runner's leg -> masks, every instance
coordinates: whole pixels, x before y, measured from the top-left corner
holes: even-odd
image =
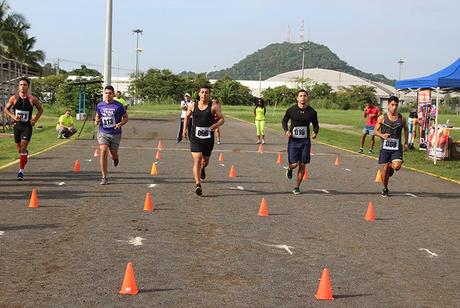
[[[107,144],[101,144],[99,145],[100,153],[100,168],[102,176],[102,178],[107,178],[107,157],[109,152],[109,148]]]

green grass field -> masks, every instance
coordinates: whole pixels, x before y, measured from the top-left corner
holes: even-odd
[[[363,124],[362,111],[352,110],[317,110],[320,124],[320,132],[316,141],[356,152],[359,146],[359,140]],[[460,182],[460,161],[446,160],[434,165],[432,161],[425,160],[425,151],[413,150],[405,153],[404,160],[404,166],[455,180]],[[56,138],[55,126],[58,116],[48,114],[41,118],[38,124],[41,128],[35,128],[33,138],[29,148],[32,154],[64,141]],[[128,111],[130,118],[147,118],[156,116],[175,115],[179,116],[180,111],[178,105],[147,105],[131,106]],[[0,167],[18,158],[11,135],[0,139]],[[252,106],[224,106],[223,114],[253,123],[254,118]],[[275,110],[270,106],[267,112],[267,126],[281,133],[281,120],[287,107],[279,107]],[[460,127],[460,116],[454,115],[439,115],[439,122],[444,123],[448,120],[456,127]],[[80,138],[85,139],[92,137],[92,124],[88,122]],[[460,140],[460,131],[456,131],[451,134],[453,140]],[[76,126],[79,130],[83,122],[77,121]],[[376,141],[375,150],[379,147],[380,142]],[[371,155],[377,159],[377,154]],[[365,146],[369,141],[368,137]]]

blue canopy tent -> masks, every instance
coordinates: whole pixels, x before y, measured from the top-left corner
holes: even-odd
[[[438,128],[438,121],[439,93],[441,92],[460,91],[460,58],[447,67],[433,74],[423,77],[411,79],[400,80],[395,83],[395,88],[399,91],[418,91],[422,89],[431,89],[437,92],[436,103],[436,110],[435,127]],[[437,138],[438,134],[435,134],[435,144],[437,144]],[[434,164],[436,164],[436,155],[434,155]]]

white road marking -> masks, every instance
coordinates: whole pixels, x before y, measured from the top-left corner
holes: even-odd
[[[225,164],[219,164],[220,166],[225,167]]]
[[[4,231],[0,231],[0,236],[4,234],[5,232]]]
[[[314,189],[317,191],[322,192],[328,194],[330,193],[328,190],[324,189]]]
[[[62,186],[65,185],[65,182],[58,182],[57,184],[58,186]]]
[[[241,190],[245,190],[244,187],[240,186],[237,186],[237,189]]]
[[[93,160],[91,159],[87,159],[84,161],[90,162]]]
[[[417,197],[417,196],[411,193],[406,193],[407,196],[416,197]]]
[[[274,247],[279,249],[283,249],[285,250],[291,255],[293,255],[293,253],[290,249],[294,248],[294,247],[283,244],[281,245],[277,245],[261,243],[257,243],[265,246]]]
[[[351,170],[347,168],[345,170],[349,172],[351,172]]]
[[[157,184],[151,184],[147,187],[152,188],[153,188],[157,186]]]
[[[145,239],[140,237],[134,237],[136,238],[131,238],[128,240],[117,240],[117,242],[122,242],[130,244],[135,246],[139,246],[143,245],[142,241],[147,239]]]
[[[437,254],[432,252],[429,250],[425,248],[420,248],[417,250],[421,251],[425,251],[430,254],[429,256],[430,258],[437,257],[439,256]]]

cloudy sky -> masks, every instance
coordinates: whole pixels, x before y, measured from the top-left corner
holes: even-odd
[[[383,1],[357,0],[152,0],[113,0],[113,66],[120,66],[120,75],[128,75],[135,67],[135,37],[131,31],[140,27],[144,32],[140,39],[140,46],[144,50],[141,55],[140,66],[142,70],[150,68],[168,68],[177,73],[184,71],[203,72],[230,67],[248,55],[272,43],[279,43],[286,40],[289,25],[291,30],[291,41],[298,42],[301,20],[305,22],[305,38],[327,46],[342,59],[357,68],[366,72],[383,74],[390,78],[397,79],[399,70],[398,60],[403,58],[402,79],[429,74],[448,65],[460,57],[460,26],[458,22],[460,1],[444,0],[387,0]],[[80,0],[70,1],[48,0],[8,0],[12,10],[24,15],[32,27],[31,34],[37,37],[38,42],[36,47],[46,52],[48,62],[54,62],[60,56],[63,68],[70,69],[80,65],[72,62],[94,64],[101,72],[104,56],[104,45],[106,0]],[[113,75],[118,75],[115,69]]]

